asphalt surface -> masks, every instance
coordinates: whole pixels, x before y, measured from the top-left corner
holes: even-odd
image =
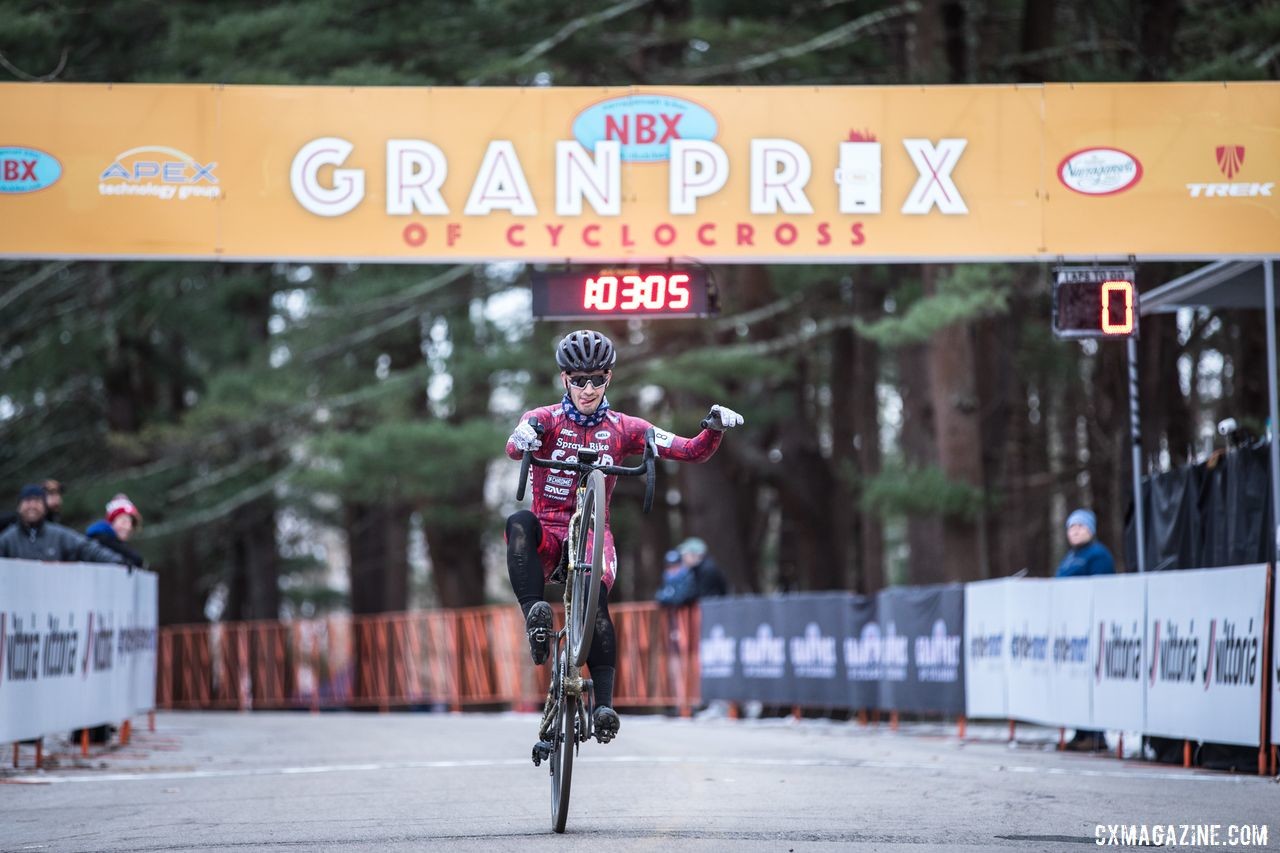
[[[970,727],[970,739],[961,744],[950,727],[919,725],[896,732],[844,722],[680,720],[624,714],[620,738],[606,746],[587,744],[576,761],[568,833],[551,834],[549,776],[528,760],[537,723],[533,715],[205,713],[164,713],[153,734],[140,727],[129,746],[103,748],[86,761],[65,742],[51,744],[55,768],[34,772],[32,748],[22,750],[23,769],[13,772],[9,747],[0,774],[0,851],[234,850],[238,851],[391,850],[823,851],[834,850],[1082,850],[1096,841],[1099,824],[1219,824],[1225,841],[1228,824],[1267,825],[1269,847],[1280,847],[1280,784],[1273,780],[1052,751],[1057,732],[1022,728],[1020,745],[1007,745],[1004,727]]]

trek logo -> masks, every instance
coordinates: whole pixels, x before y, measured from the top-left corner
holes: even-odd
[[[53,156],[40,150],[23,147],[0,147],[0,194],[22,194],[34,192],[50,187],[57,182],[62,173],[61,163]]]
[[[99,194],[105,196],[145,196],[164,200],[200,198],[215,199],[221,196],[221,189],[215,173],[218,163],[202,164],[186,153],[177,149],[161,146],[142,146],[122,152],[102,172],[99,179]]]
[[[670,155],[670,143],[674,140],[713,140],[717,135],[718,125],[714,116],[706,108],[682,98],[656,94],[633,94],[606,100],[587,107],[572,122],[573,137],[588,151],[594,151],[598,142],[618,142],[622,162],[657,162],[667,160]]]
[[[1237,181],[1230,180],[1243,170],[1246,150],[1244,145],[1229,144],[1216,146],[1214,150],[1216,163],[1220,172],[1228,178],[1228,182],[1198,183],[1186,183],[1190,198],[1245,198],[1272,197],[1275,182]]]
[[[1216,158],[1220,171],[1229,179],[1233,178],[1243,165],[1245,157],[1245,147],[1240,145],[1221,145],[1216,147]]]

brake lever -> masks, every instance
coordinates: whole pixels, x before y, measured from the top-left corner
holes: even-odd
[[[516,495],[517,502],[523,501],[531,463],[532,455],[532,451],[527,450],[523,453]],[[531,417],[526,421],[535,431],[541,437],[545,430],[537,419]]]

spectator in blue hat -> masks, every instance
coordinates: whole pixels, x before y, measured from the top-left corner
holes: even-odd
[[[656,601],[666,607],[680,607],[694,602],[698,596],[697,581],[691,568],[682,561],[679,551],[670,549],[665,556],[665,565],[662,583],[655,596]]]
[[[1096,539],[1097,523],[1095,513],[1081,507],[1070,514],[1066,522],[1066,533],[1070,548],[1057,569],[1056,577],[1079,577],[1115,574],[1114,558],[1109,550]],[[1063,745],[1066,750],[1088,752],[1106,750],[1107,746],[1104,733],[1100,731],[1077,729],[1071,741]]]
[[[1097,522],[1095,514],[1088,509],[1080,508],[1072,512],[1068,517],[1066,523],[1067,538],[1070,548],[1056,570],[1056,577],[1073,577],[1115,574],[1114,558],[1108,548],[1096,540]]]
[[[0,535],[0,557],[44,561],[113,563],[124,564],[123,557],[70,529],[47,520],[46,492],[43,485],[29,483],[20,490],[18,508],[18,521]]]

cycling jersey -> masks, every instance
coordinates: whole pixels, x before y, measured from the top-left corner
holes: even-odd
[[[534,417],[542,426],[541,447],[533,453],[537,459],[576,461],[579,449],[598,451],[598,461],[605,465],[623,465],[628,457],[643,454],[645,433],[652,425],[646,420],[610,410],[601,423],[590,427],[577,424],[571,421],[560,404],[538,408],[524,413],[520,419],[521,424]],[[532,472],[532,511],[541,524],[543,535],[539,548],[546,574],[553,570],[574,509],[575,471],[533,467]],[[660,429],[654,429],[659,458],[688,462],[704,462],[712,456],[720,444],[722,432],[714,430],[703,430],[693,438],[684,438]],[[611,588],[616,565],[611,533],[608,529],[611,496],[617,476],[606,476],[605,510],[606,542],[606,571],[604,580]],[[510,458],[518,460],[524,454],[509,440],[505,449]]]

